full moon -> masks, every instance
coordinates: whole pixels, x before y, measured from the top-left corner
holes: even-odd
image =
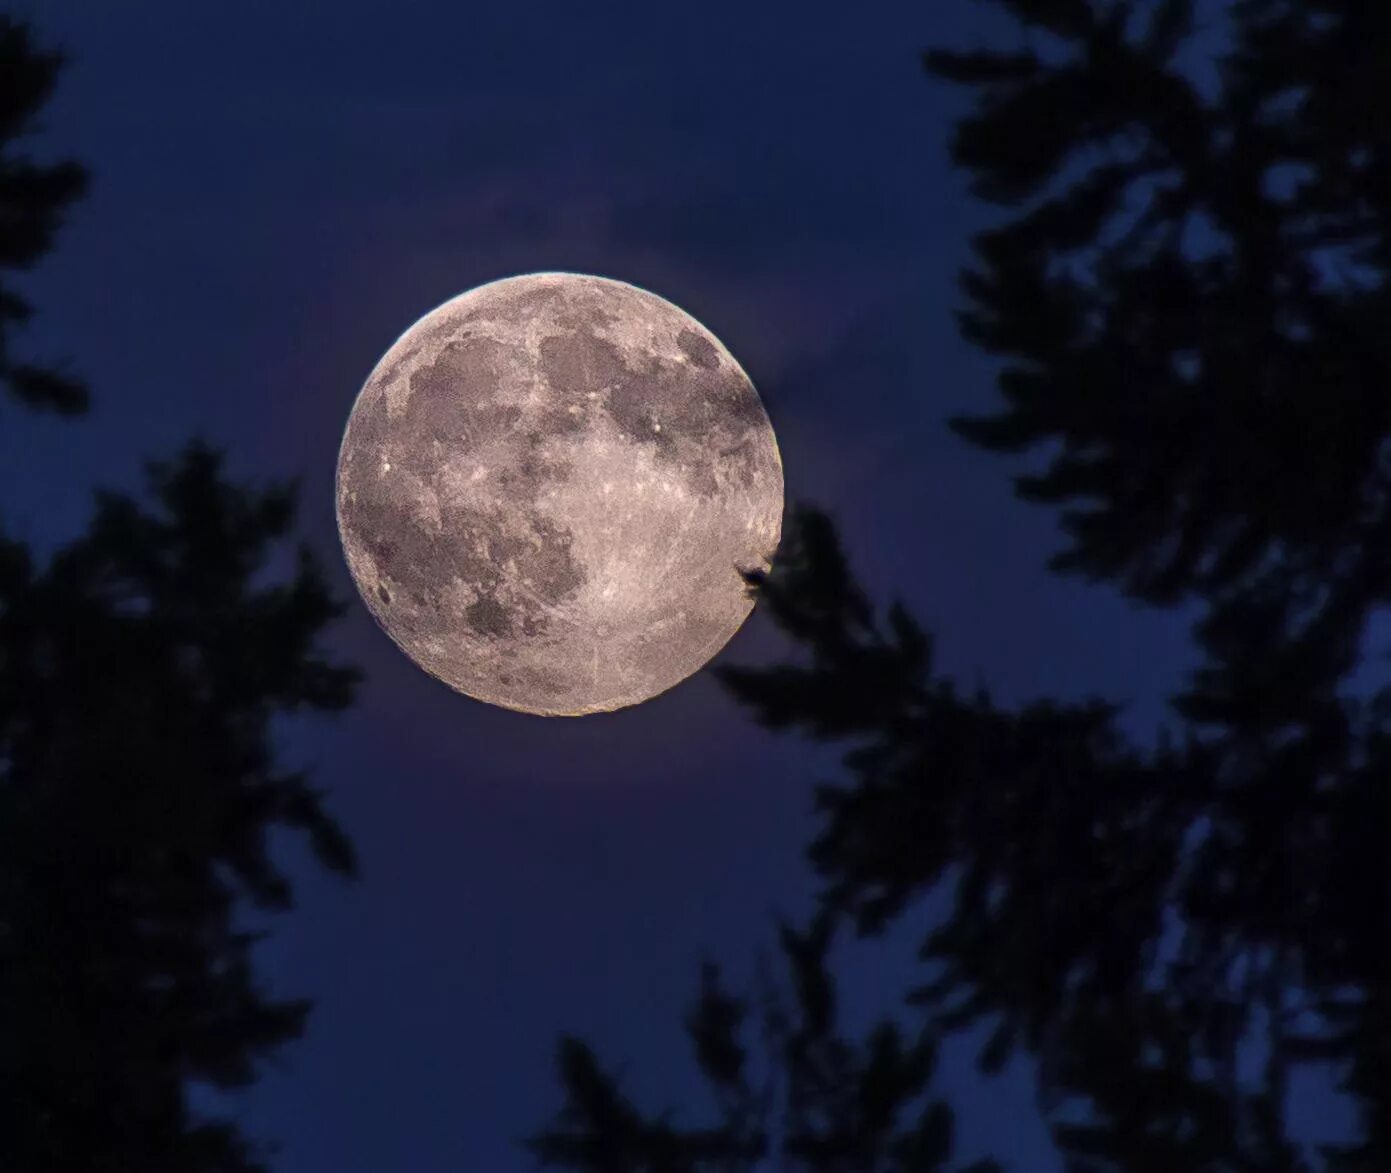
[[[576,715],[613,710],[649,700],[700,670],[738,630],[754,605],[742,573],[768,569],[780,538],[784,493],[781,461],[771,423],[747,374],[715,336],[683,310],[651,292],[611,279],[568,273],[539,273],[498,280],[464,293],[426,314],[402,335],[375,366],[350,411],[336,466],[336,511],[343,552],[357,588],[377,623],[413,662],[448,686],[478,700],[531,714]]]

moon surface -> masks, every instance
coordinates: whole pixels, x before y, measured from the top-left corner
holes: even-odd
[[[356,398],[345,429],[337,463],[336,504],[340,540],[355,584],[376,621],[414,663],[455,690],[488,703],[539,715],[579,715],[635,705],[669,689],[703,667],[738,630],[754,605],[741,572],[768,568],[780,538],[784,487],[781,461],[771,423],[748,376],[716,337],[688,314],[653,293],[616,280],[570,273],[537,273],[495,281],[460,295],[423,316],[384,354]]]

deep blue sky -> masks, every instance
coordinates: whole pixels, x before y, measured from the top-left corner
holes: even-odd
[[[538,268],[588,270],[646,286],[693,313],[720,336],[761,388],[779,436],[791,494],[833,509],[857,567],[878,596],[902,595],[936,636],[943,669],[1010,702],[1046,693],[1133,699],[1134,728],[1151,731],[1186,659],[1181,619],[1135,611],[1109,593],[1050,578],[1042,564],[1056,542],[1051,515],[1012,501],[1009,463],[971,451],[945,430],[944,416],[994,404],[990,365],[956,337],[954,276],[983,217],[948,164],[945,142],[962,97],[920,75],[919,49],[1000,35],[973,3],[616,5],[377,2],[112,5],[36,0],[21,6],[73,59],[47,117],[45,143],[93,168],[94,190],[29,288],[42,309],[33,348],[70,359],[91,380],[97,407],[84,422],[2,417],[0,491],[10,527],[46,546],[81,529],[93,485],[136,486],[142,460],[169,453],[198,431],[226,448],[237,476],[301,476],[303,526],[345,595],[353,590],[337,547],[331,503],[335,451],[353,397],[381,353],[422,313],[467,287]],[[559,1031],[587,1035],[645,1105],[682,1104],[693,1086],[679,1025],[703,955],[722,960],[738,983],[770,940],[771,911],[802,912],[814,887],[800,855],[813,830],[808,784],[835,767],[802,745],[758,731],[704,674],[639,709],[573,721],[504,713],[451,693],[402,658],[355,598],[334,642],[370,674],[359,703],[344,719],[287,735],[288,752],[313,766],[362,855],[364,879],[352,887],[321,878],[288,848],[303,896],[261,956],[275,990],[318,998],[308,1037],[237,1106],[258,1134],[282,1140],[281,1173],[506,1173],[531,1167],[511,1141],[546,1122],[558,1102],[550,1057]],[[962,1157],[990,1150],[1028,1170],[1051,1170],[1025,1079],[978,1082],[965,1049],[954,1046],[940,1081],[958,1106]],[[896,999],[906,980],[902,954],[859,945],[843,958],[851,1014]],[[728,663],[768,655],[776,640],[756,615],[720,658]]]

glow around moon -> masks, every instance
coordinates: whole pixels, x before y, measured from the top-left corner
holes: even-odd
[[[712,334],[682,310],[650,292],[610,279],[566,273],[540,273],[496,281],[459,296],[425,315],[395,343],[372,371],[350,412],[338,459],[336,499],[340,539],[355,584],[377,622],[414,663],[462,694],[537,715],[578,715],[634,705],[663,692],[703,667],[737,631],[753,606],[740,571],[768,568],[780,537],[784,479],[775,437],[760,399],[743,369]]]

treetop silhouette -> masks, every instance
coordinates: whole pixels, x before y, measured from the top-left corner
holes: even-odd
[[[153,510],[125,495],[102,494],[90,530],[39,569],[21,545],[5,542],[0,563],[0,923],[0,1140],[6,1169],[263,1169],[259,1156],[231,1124],[198,1121],[186,1105],[189,1080],[236,1088],[254,1079],[259,1061],[302,1033],[309,1003],[269,998],[256,979],[250,952],[259,935],[243,929],[242,904],[272,911],[292,906],[292,887],[269,853],[269,831],[278,826],[301,830],[325,867],[352,876],[356,865],[350,844],[303,773],[279,766],[270,732],[275,715],[300,711],[340,712],[351,700],[358,673],[328,660],[319,644],[324,627],[341,611],[305,550],[290,577],[266,576],[267,565],[293,522],[290,487],[254,490],[226,481],[215,452],[195,443],[175,461],[150,468]]]
[[[16,333],[33,315],[33,306],[7,282],[5,273],[27,270],[48,253],[68,207],[86,191],[88,179],[85,169],[70,160],[54,164],[37,163],[21,150],[26,138],[36,129],[38,116],[50,96],[64,59],[60,53],[38,49],[30,25],[0,13],[0,225],[0,380],[12,399],[28,407],[72,415],[85,411],[89,399],[82,381],[55,368],[24,361],[14,355]]]
[[[717,1124],[683,1128],[669,1112],[650,1119],[622,1093],[617,1076],[603,1069],[591,1049],[577,1038],[562,1038],[556,1058],[567,1101],[552,1126],[526,1142],[543,1165],[600,1173],[750,1173],[770,1162],[789,1173],[999,1173],[1000,1166],[988,1158],[961,1165],[953,1161],[953,1115],[945,1103],[927,1093],[937,1062],[937,1036],[925,1029],[911,1035],[889,1020],[880,1021],[858,1042],[842,1033],[827,956],[835,934],[834,917],[821,915],[804,931],[780,924],[779,946],[788,979],[782,983],[763,973],[754,1003],[728,993],[714,964],[702,967],[699,993],[686,1019],[686,1032],[717,1112]],[[756,1030],[750,1031],[750,1009],[757,1010]]]

